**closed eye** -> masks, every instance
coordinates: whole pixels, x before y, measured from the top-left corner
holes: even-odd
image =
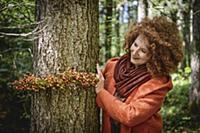
[[[138,47],[138,45],[135,41],[134,46],[137,47]]]
[[[147,50],[146,49],[142,49],[140,50],[144,53],[147,53]]]

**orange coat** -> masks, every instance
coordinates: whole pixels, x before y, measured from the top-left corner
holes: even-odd
[[[137,88],[133,90],[133,91],[126,100],[125,102],[122,102],[113,95],[116,89],[115,86],[115,82],[113,77],[115,65],[118,59],[114,58],[108,61],[103,72],[105,79],[104,85],[104,89],[98,93],[96,99],[98,106],[103,109],[103,116],[102,133],[111,133],[110,117],[119,122],[120,122],[120,133],[162,133],[162,120],[159,111],[161,107],[165,97],[167,93],[172,87],[172,82],[170,77],[159,77],[153,78],[148,81]]]

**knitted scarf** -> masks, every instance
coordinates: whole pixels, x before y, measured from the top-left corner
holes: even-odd
[[[119,59],[115,67],[114,74],[114,78],[116,83],[115,88],[116,86],[116,91],[115,95],[121,99],[123,101],[127,98],[134,89],[138,87],[142,84],[146,82],[151,79],[151,76],[149,72],[148,72],[145,64],[137,67],[135,67],[135,65],[130,62],[130,56],[127,54],[126,54],[119,58]]]

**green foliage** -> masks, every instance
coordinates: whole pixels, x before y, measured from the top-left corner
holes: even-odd
[[[167,132],[172,133],[170,132],[177,133],[184,132],[189,133],[193,131],[200,131],[200,128],[191,121],[191,118],[189,112],[188,106],[189,98],[188,100],[189,88],[191,83],[189,75],[190,75],[191,71],[192,70],[188,67],[187,67],[183,70],[185,71],[179,70],[177,73],[173,74],[172,75],[173,84],[174,86],[172,90],[168,93],[161,111],[163,118],[164,124],[164,132]]]
[[[0,52],[0,77],[8,77],[6,78],[1,78],[0,81],[2,84],[10,80],[12,80],[22,75],[23,73],[30,72],[32,68],[32,62],[31,64],[32,56],[32,46],[33,42],[25,40],[25,38],[10,36],[9,33],[16,34],[26,33],[32,31],[33,27],[30,23],[34,22],[34,1],[32,0],[2,0],[1,3],[2,9],[1,7],[0,14],[1,12],[0,19],[0,45],[1,43]]]
[[[0,23],[1,27],[4,26],[10,26],[8,27],[14,26],[18,26],[23,24],[27,24],[27,22],[34,22],[34,16],[33,14],[35,9],[34,6],[34,1],[32,0],[1,0],[1,7],[2,7],[0,11],[1,13],[0,19]]]
[[[150,1],[153,7],[152,9],[151,9],[154,16],[160,15],[164,15],[169,17],[173,19],[172,20],[176,22],[177,18],[178,6],[178,1],[174,0],[152,0]]]
[[[30,114],[29,107],[30,109],[30,99],[25,92],[19,92],[9,87],[8,83],[19,78],[21,76],[26,73],[32,72],[32,47],[33,41],[28,41],[26,37],[20,37],[19,34],[24,34],[28,32],[32,31],[35,26],[34,24],[34,13],[35,11],[34,0],[1,0],[0,5],[0,46],[1,44],[0,51],[0,110],[0,132],[7,133],[15,132],[28,133],[29,128],[30,119],[27,114]]]

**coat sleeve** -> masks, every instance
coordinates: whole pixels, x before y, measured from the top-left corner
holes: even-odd
[[[116,64],[116,61],[120,58],[114,57],[116,58],[112,58],[107,61],[105,66],[103,70],[102,71],[103,76],[105,77],[105,74],[108,73],[106,72],[110,70],[110,66],[111,68],[115,62]],[[96,102],[98,106],[102,108],[102,104],[101,99],[98,94],[96,97]]]
[[[99,107],[102,108],[102,104],[101,99],[98,94],[96,97],[96,102]],[[104,69],[102,71],[103,76],[105,77],[105,74],[107,69],[106,69],[109,63],[107,62]]]
[[[127,126],[131,127],[141,123],[145,121],[160,109],[164,100],[164,98],[166,94],[169,90],[169,87],[163,86],[161,85],[159,89],[156,85],[157,89],[153,91],[149,91],[148,93],[143,93],[143,91],[141,91],[141,95],[138,98],[134,100],[132,99],[128,104],[122,102],[105,90],[103,90],[98,93],[98,97],[101,101],[101,105],[102,109],[108,113],[112,118],[121,123]],[[144,87],[148,87],[147,85],[145,86],[140,88],[140,90],[146,89]],[[150,87],[155,87],[154,85],[150,85]],[[150,90],[152,89],[147,88]]]

